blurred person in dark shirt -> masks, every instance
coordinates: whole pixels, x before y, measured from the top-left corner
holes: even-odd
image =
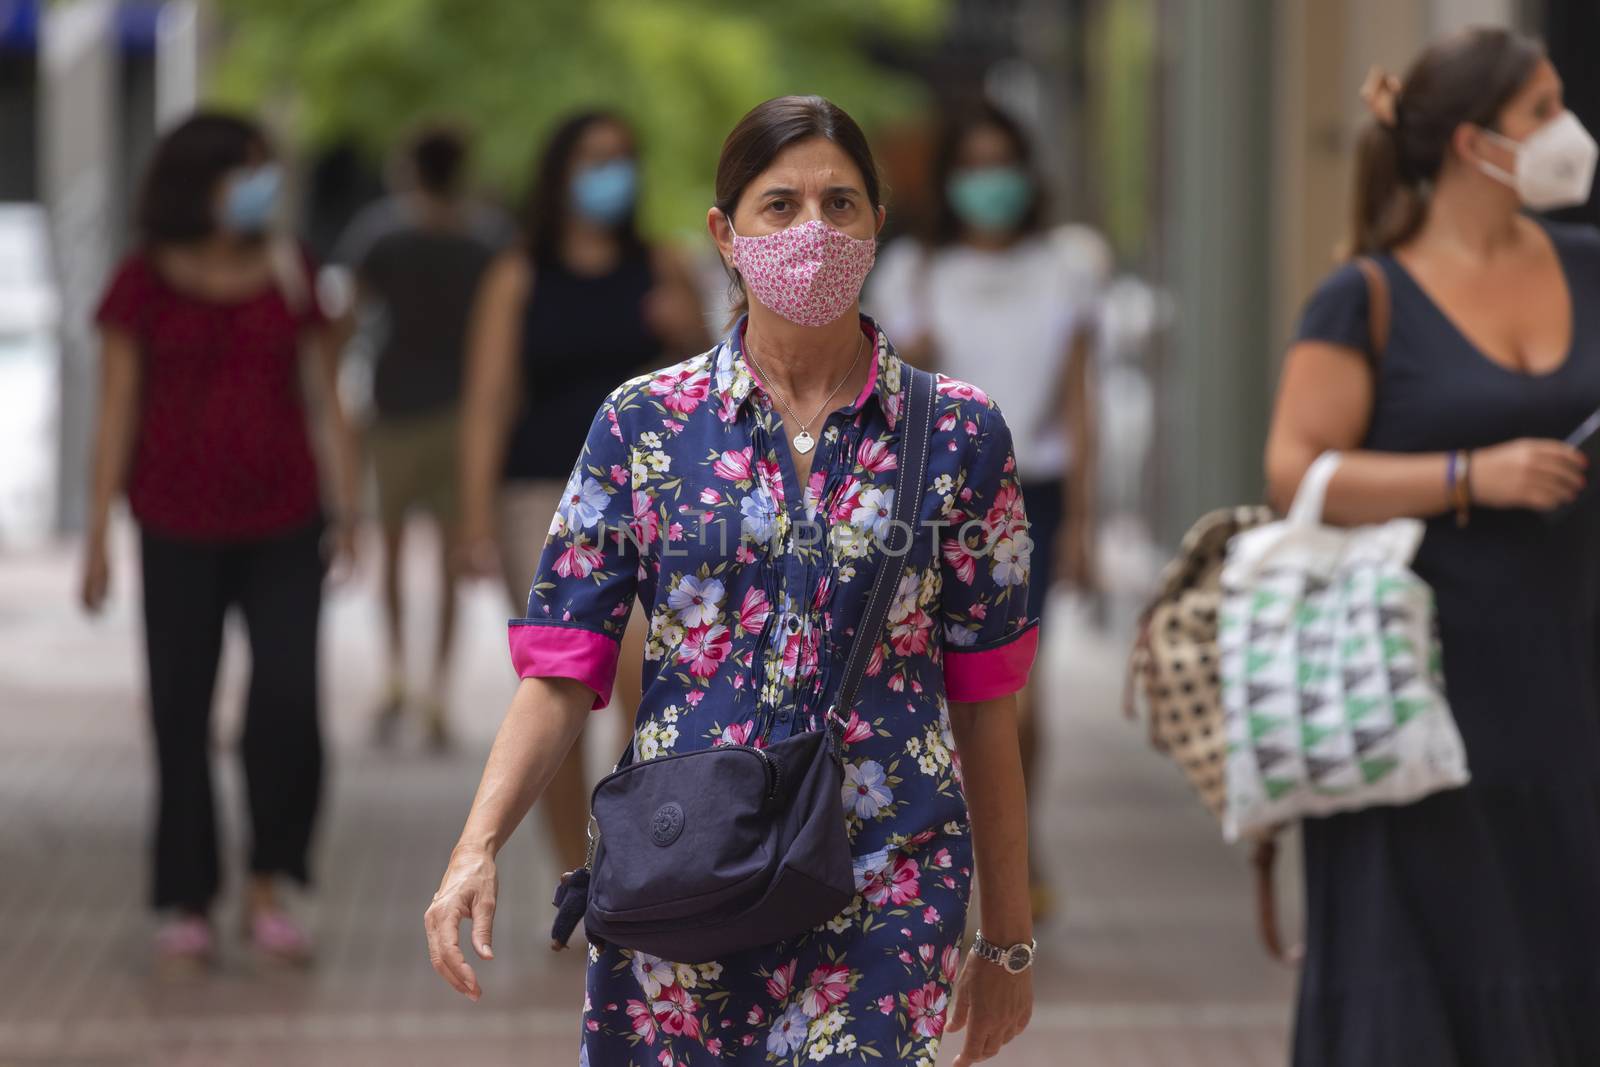
[[[333,258],[354,273],[355,301],[343,324],[348,333],[359,317],[371,332],[376,352],[373,387],[374,415],[367,437],[376,477],[383,538],[388,680],[375,718],[377,740],[390,742],[408,706],[401,566],[407,517],[416,511],[429,515],[439,528],[441,591],[431,676],[422,707],[429,743],[437,749],[448,745],[446,689],[455,625],[454,559],[458,416],[466,326],[480,277],[509,234],[509,223],[494,211],[466,194],[470,146],[465,134],[449,126],[429,126],[412,138],[394,166],[394,193],[358,214],[340,241]]]

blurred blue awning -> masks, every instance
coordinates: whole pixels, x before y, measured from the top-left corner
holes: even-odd
[[[158,19],[163,5],[162,0],[123,0],[118,5],[116,16],[116,32],[120,50],[126,54],[146,54],[154,51]],[[37,47],[41,9],[46,0],[0,0],[0,51],[34,51]]]
[[[0,0],[0,49],[23,51],[32,51],[37,45],[38,0]]]

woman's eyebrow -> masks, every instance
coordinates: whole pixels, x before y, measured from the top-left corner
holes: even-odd
[[[776,196],[791,197],[796,197],[800,194],[796,188],[785,186],[772,186],[764,189],[760,194],[761,199]],[[823,197],[828,197],[842,194],[863,195],[858,187],[847,184],[828,186],[823,192]]]

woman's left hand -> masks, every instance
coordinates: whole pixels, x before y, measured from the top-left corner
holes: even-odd
[[[325,533],[324,551],[330,579],[336,584],[343,584],[354,576],[357,563],[357,540],[355,523],[349,520],[334,520]]]
[[[948,1030],[952,1032],[967,1031],[964,1045],[952,1067],[966,1067],[991,1058],[1025,1029],[1030,1019],[1033,1005],[1032,971],[1014,974],[969,952],[958,980]]]
[[[1063,541],[1057,546],[1060,571],[1065,577],[1069,585],[1080,592],[1090,593],[1098,591],[1099,576],[1095,565],[1093,541],[1087,523],[1083,522],[1069,523],[1063,534]]]

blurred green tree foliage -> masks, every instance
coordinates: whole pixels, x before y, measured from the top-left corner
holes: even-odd
[[[645,151],[644,225],[655,234],[697,231],[711,197],[713,171],[722,139],[744,111],[765,98],[791,92],[817,92],[833,98],[868,128],[924,106],[925,91],[915,78],[875,63],[863,47],[871,39],[913,44],[934,39],[944,30],[948,0],[362,0],[218,0],[227,33],[212,91],[216,102],[286,115],[293,138],[310,146],[352,136],[378,158],[419,119],[446,118],[463,122],[478,135],[478,173],[493,189],[520,197],[539,146],[552,125],[572,109],[597,105],[616,107],[638,126]]]
[[[1159,0],[1107,0],[1098,7],[1091,25],[1091,62],[1097,91],[1090,96],[1096,106],[1093,139],[1097,184],[1103,195],[1103,223],[1116,250],[1124,260],[1135,259],[1147,251],[1153,221],[1159,217],[1159,187],[1151,181],[1158,134],[1157,101],[1160,55],[1158,35]]]

